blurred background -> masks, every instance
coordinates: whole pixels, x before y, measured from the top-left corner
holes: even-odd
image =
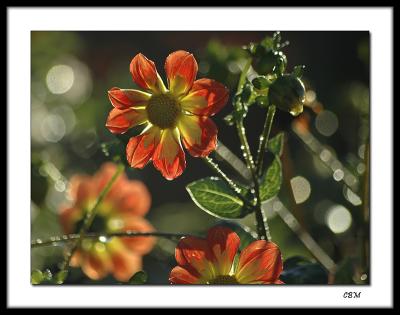
[[[327,263],[341,271],[338,283],[367,283],[371,280],[368,273],[369,259],[368,189],[369,97],[369,32],[318,32],[282,32],[282,38],[291,44],[283,49],[288,59],[287,71],[291,72],[294,66],[301,64],[306,66],[303,78],[307,91],[305,112],[296,118],[278,110],[272,130],[272,136],[281,131],[285,131],[285,144],[282,158],[284,180],[279,196],[264,204],[273,239],[280,247],[284,258],[298,255],[315,259],[315,253],[304,245],[314,240],[318,246],[313,249],[329,259]],[[62,234],[58,219],[59,206],[66,201],[65,194],[70,176],[77,173],[94,174],[102,163],[111,159],[104,154],[102,145],[116,139],[105,127],[106,118],[112,107],[106,93],[112,87],[135,88],[128,69],[131,60],[139,51],[156,63],[159,72],[165,80],[164,61],[169,53],[182,49],[194,53],[199,65],[198,77],[208,77],[222,82],[234,93],[246,55],[241,47],[251,42],[259,42],[272,32],[49,32],[31,33],[31,107],[31,143],[32,157],[31,178],[32,184],[31,201],[32,239],[43,238]],[[160,231],[204,235],[209,227],[220,221],[205,213],[192,202],[185,188],[188,183],[213,174],[202,161],[186,154],[187,167],[184,173],[174,181],[167,181],[150,164],[143,170],[127,169],[127,176],[144,181],[152,196],[152,206],[147,218]],[[160,239],[152,252],[144,258],[144,269],[148,274],[150,284],[167,284],[169,272],[176,263],[173,256],[175,242]],[[51,246],[32,250],[31,268],[56,270],[62,259],[62,247]],[[225,123],[223,118],[233,110],[229,101],[226,107],[213,118],[219,128],[219,140],[236,155],[241,156],[236,130]],[[255,154],[265,117],[265,110],[252,105],[245,121],[250,145]],[[96,282],[89,279],[78,269],[74,269],[66,283],[117,283],[112,277]],[[255,229],[253,214],[238,221]]]

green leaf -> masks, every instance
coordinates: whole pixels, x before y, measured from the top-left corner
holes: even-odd
[[[280,277],[281,280],[287,284],[328,284],[328,273],[320,264],[311,262],[307,259],[303,257],[297,256],[289,258],[284,262],[283,271]]]
[[[37,270],[33,270],[31,274],[31,284],[39,284],[44,280],[44,276],[42,272],[42,271],[35,269]]]
[[[268,151],[274,154],[274,155],[281,156],[283,151],[284,141],[284,132],[280,132],[274,137],[270,139],[269,139],[267,147]]]
[[[64,282],[68,275],[68,271],[66,270],[62,270],[58,272],[54,277],[54,283],[59,284],[65,283]]]
[[[249,210],[244,205],[242,200],[236,196],[229,186],[218,177],[210,177],[198,180],[187,185],[186,188],[190,196],[197,206],[206,212],[214,216],[221,218],[241,218],[248,214]]]
[[[139,271],[132,276],[129,281],[129,284],[136,284],[134,285],[145,284],[147,281],[148,277],[146,272],[144,271]]]
[[[263,202],[277,195],[280,189],[281,184],[282,180],[282,174],[281,161],[276,155],[272,163],[268,168],[261,180],[260,187],[260,197]]]

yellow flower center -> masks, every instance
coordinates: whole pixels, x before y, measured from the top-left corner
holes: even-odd
[[[158,126],[159,128],[164,129],[175,127],[180,111],[180,104],[172,95],[168,94],[158,94],[156,95],[152,95],[146,108],[149,121],[154,125]]]
[[[220,275],[215,278],[207,282],[207,284],[221,285],[228,284],[239,284],[239,283],[235,277],[236,276],[224,275]]]

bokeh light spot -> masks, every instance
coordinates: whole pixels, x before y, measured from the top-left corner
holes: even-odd
[[[328,211],[326,217],[326,223],[331,230],[336,234],[338,234],[342,233],[346,231],[350,228],[352,222],[352,218],[351,214],[348,209],[341,205],[333,205]]]
[[[315,120],[315,126],[319,133],[323,135],[328,137],[333,135],[337,130],[339,125],[339,122],[337,117],[336,114],[330,111],[326,110],[324,110],[318,114]]]
[[[311,193],[311,186],[308,180],[305,178],[301,176],[296,176],[290,180],[290,183],[292,188],[293,194],[296,204],[302,203],[306,201],[309,197]]]
[[[70,90],[73,85],[75,77],[73,69],[67,65],[60,64],[52,67],[47,73],[46,80],[47,86],[50,92],[54,94],[63,94]]]
[[[46,116],[42,122],[41,127],[41,132],[42,136],[46,141],[51,142],[55,142],[53,143],[60,141],[64,136],[66,132],[66,128],[65,123],[61,116],[54,114],[50,114]]]

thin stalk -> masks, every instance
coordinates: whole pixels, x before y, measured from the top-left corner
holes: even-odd
[[[257,232],[259,239],[266,239],[270,240],[271,238],[269,233],[269,229],[266,218],[264,216],[261,206],[260,192],[259,184],[256,172],[256,168],[254,162],[247,139],[243,122],[243,118],[239,118],[241,119],[236,119],[236,125],[238,134],[240,141],[243,154],[248,169],[250,170],[255,192],[256,207],[254,207],[255,211],[255,215],[257,224]],[[237,95],[241,93],[244,85],[248,70],[249,70],[253,59],[249,58],[246,63],[242,71],[239,79],[237,91]],[[238,97],[236,100],[235,109],[240,108],[240,100]]]
[[[266,119],[264,125],[263,131],[261,136],[257,153],[256,168],[256,173],[258,177],[262,177],[264,156],[267,149],[270,133],[274,117],[276,109],[275,105],[270,105],[268,108]]]
[[[180,233],[156,232],[138,232],[129,230],[127,231],[110,233],[106,234],[98,233],[89,233],[85,234],[83,238],[85,239],[89,238],[94,239],[98,239],[103,238],[108,239],[114,237],[160,237],[173,240],[176,240],[189,235]],[[68,235],[54,236],[44,240],[40,239],[37,239],[31,243],[31,248],[36,248],[48,246],[56,246],[56,245],[71,241],[75,241],[81,239],[80,234],[66,234]]]

